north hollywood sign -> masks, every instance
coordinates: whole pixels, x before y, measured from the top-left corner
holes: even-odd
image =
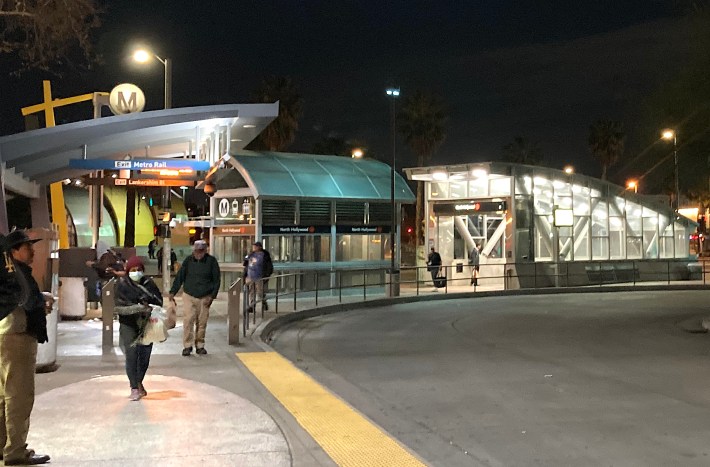
[[[391,232],[391,226],[346,226],[340,225],[336,227],[336,232],[340,234],[385,234]]]
[[[329,234],[331,230],[330,226],[301,226],[290,225],[286,226],[262,226],[262,234]]]

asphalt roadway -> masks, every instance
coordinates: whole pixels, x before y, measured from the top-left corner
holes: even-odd
[[[695,329],[703,316],[710,316],[710,293],[706,291],[648,291],[530,296],[486,297],[405,304],[338,313],[294,323],[276,333],[271,345],[297,365],[430,463],[438,466],[531,466],[710,466],[710,335],[688,332],[687,328]]]

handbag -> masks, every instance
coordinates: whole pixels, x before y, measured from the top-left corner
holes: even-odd
[[[434,286],[437,288],[442,288],[446,287],[447,277],[442,275],[438,275],[434,280]]]
[[[165,325],[167,329],[171,329],[175,328],[177,321],[177,307],[176,303],[172,300],[168,300],[165,310],[166,316]]]
[[[141,345],[149,345],[153,343],[157,343],[164,342],[168,336],[168,329],[166,325],[167,317],[166,310],[159,306],[155,305],[150,305],[152,309],[150,317],[146,323],[145,326],[142,337],[138,343]]]

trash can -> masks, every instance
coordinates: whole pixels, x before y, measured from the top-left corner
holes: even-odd
[[[48,342],[38,345],[36,360],[36,372],[41,373],[51,372],[57,370],[56,360],[57,354],[58,316],[59,316],[58,309],[59,308],[58,293],[59,283],[57,274],[53,274],[51,281],[51,292],[55,299],[51,313],[46,316],[47,326]]]
[[[385,288],[387,297],[398,297],[400,294],[400,271],[398,270],[393,272],[389,271],[385,273]]]
[[[82,277],[63,277],[59,279],[59,314],[63,319],[74,320],[82,319],[86,315],[87,297],[87,292],[84,284],[87,279]]]

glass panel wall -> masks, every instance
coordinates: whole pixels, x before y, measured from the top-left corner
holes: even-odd
[[[336,261],[373,261],[384,260],[389,257],[389,235],[377,234],[379,235],[337,235]]]
[[[274,262],[330,262],[330,235],[281,236],[277,235],[264,236],[264,247],[269,251]]]

